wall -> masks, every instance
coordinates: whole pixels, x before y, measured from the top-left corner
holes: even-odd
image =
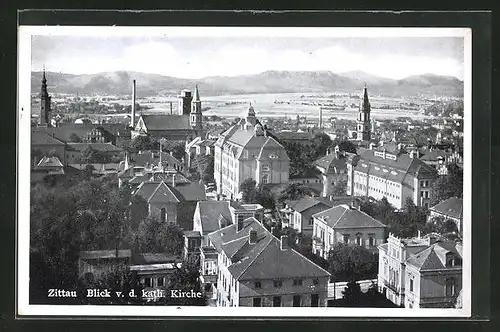
[[[166,207],[167,217],[166,222],[178,223],[177,222],[177,208],[176,203],[153,203],[149,204],[149,215],[152,216],[157,216],[161,221],[160,216],[160,212],[162,207]]]

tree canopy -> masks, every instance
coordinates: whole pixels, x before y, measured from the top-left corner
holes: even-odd
[[[353,244],[349,244],[337,243],[330,251],[328,255],[329,271],[332,274],[331,281],[356,281],[376,278],[378,269],[378,255],[361,246]]]
[[[435,205],[451,197],[463,197],[463,171],[457,164],[451,164],[447,167],[449,172],[445,175],[438,178],[432,185],[432,189],[431,206]]]

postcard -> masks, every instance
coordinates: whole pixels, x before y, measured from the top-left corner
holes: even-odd
[[[471,317],[471,278],[471,30],[460,28],[205,27],[19,26],[18,111],[18,234],[17,307],[19,316],[226,317]]]

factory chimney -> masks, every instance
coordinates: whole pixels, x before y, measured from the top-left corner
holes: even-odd
[[[136,81],[134,78],[132,88],[132,98],[131,117],[131,121],[130,125],[133,129],[135,127],[135,123],[136,107]]]
[[[319,113],[319,129],[322,129],[322,109],[320,106]]]

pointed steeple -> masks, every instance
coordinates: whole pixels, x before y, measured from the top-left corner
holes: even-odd
[[[198,85],[196,85],[195,87],[194,100],[192,101],[198,102],[196,101],[201,101],[200,98],[199,94]]]
[[[46,77],[45,66],[43,66],[42,80],[41,89],[41,95],[42,97],[46,97],[48,96],[47,87],[47,81]]]
[[[251,102],[249,104],[248,112],[248,116],[254,116],[255,118],[255,112]]]
[[[370,107],[369,99],[367,90],[367,86],[365,82],[364,87],[363,94],[363,98],[360,106],[360,110],[365,111],[369,111]]]

